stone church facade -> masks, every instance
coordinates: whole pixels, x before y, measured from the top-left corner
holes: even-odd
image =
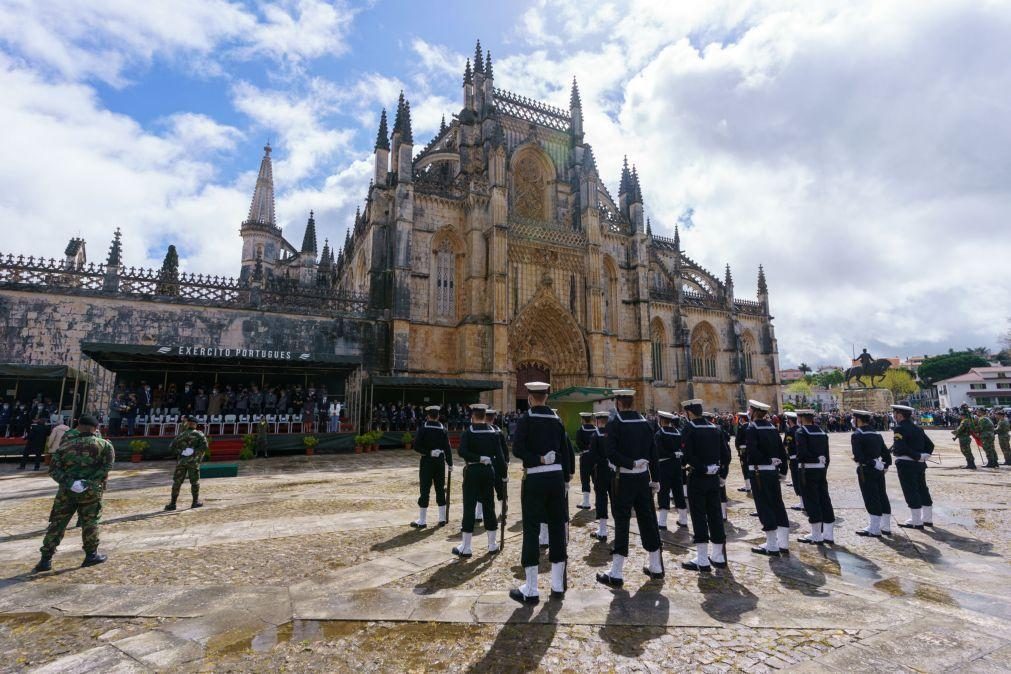
[[[752,397],[778,404],[778,357],[764,272],[758,269],[758,297],[754,300],[736,299],[729,264],[722,279],[702,268],[681,249],[678,231],[672,239],[654,235],[646,218],[637,169],[624,164],[616,200],[602,183],[591,146],[585,141],[580,96],[574,80],[568,111],[495,88],[492,60],[478,45],[472,65],[469,60],[463,77],[462,110],[419,152],[414,145],[409,102],[401,95],[391,133],[383,110],[376,141],[374,173],[363,212],[358,214],[334,266],[335,282],[345,292],[366,293],[389,327],[388,370],[396,375],[500,380],[503,389],[486,394],[494,405],[509,410],[525,397],[525,381],[549,380],[557,391],[570,386],[629,387],[639,390],[642,409],[670,409],[685,397],[704,397],[707,409],[736,410]]]

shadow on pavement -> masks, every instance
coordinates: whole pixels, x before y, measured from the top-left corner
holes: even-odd
[[[551,600],[546,601],[542,598],[539,610],[537,606],[520,606],[515,609],[501,629],[485,656],[466,670],[473,674],[484,674],[488,672],[528,672],[537,670],[550,647],[558,628],[556,618],[563,602]]]
[[[709,616],[723,623],[736,623],[740,622],[742,615],[755,609],[759,601],[758,597],[742,584],[736,580],[730,567],[720,570],[714,574],[699,574],[697,581],[698,587],[704,598],[701,607]]]

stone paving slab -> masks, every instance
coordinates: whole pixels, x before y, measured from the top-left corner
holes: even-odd
[[[129,674],[152,671],[113,646],[103,645],[83,652],[70,655],[60,658],[43,666],[29,670],[34,674],[73,674],[89,672],[100,672],[112,674]]]
[[[114,646],[134,659],[144,663],[158,670],[163,670],[181,665],[201,658],[205,650],[197,643],[171,635],[161,630],[153,630],[148,632],[112,642]]]

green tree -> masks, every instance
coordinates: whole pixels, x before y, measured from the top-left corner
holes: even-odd
[[[799,380],[792,383],[786,387],[786,391],[791,394],[797,395],[810,396],[812,392],[812,387],[806,380]]]
[[[813,369],[808,365],[807,364],[802,362],[797,369],[801,371],[804,374],[810,373]]]
[[[879,380],[878,385],[891,391],[896,400],[912,395],[920,390],[912,373],[904,369],[889,369],[885,374],[883,380]]]
[[[844,373],[840,370],[832,370],[815,375],[815,384],[824,388],[830,388],[842,384],[844,380]]]
[[[985,367],[990,363],[985,357],[966,351],[960,351],[925,359],[918,369],[918,375],[925,384],[930,385],[939,381],[964,374],[974,367]]]

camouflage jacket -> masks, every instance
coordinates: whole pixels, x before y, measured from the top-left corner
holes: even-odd
[[[1006,436],[1011,434],[1011,423],[1006,419],[999,421],[996,427],[996,431],[997,435],[1002,436]]]
[[[176,436],[171,443],[170,448],[175,454],[179,463],[194,463],[199,464],[208,449],[208,445],[206,437],[202,432],[195,430],[185,430]],[[188,448],[195,450],[188,456],[184,456],[183,452]]]
[[[995,432],[994,424],[988,417],[982,416],[976,421],[981,439],[993,439]]]
[[[971,419],[963,419],[960,423],[953,435],[957,438],[970,438],[974,430],[974,425]]]
[[[78,480],[84,482],[86,487],[99,493],[104,490],[109,472],[115,460],[115,452],[112,444],[98,435],[84,434],[75,430],[67,432],[60,446],[53,452],[49,471],[50,476],[64,489],[68,489]]]

